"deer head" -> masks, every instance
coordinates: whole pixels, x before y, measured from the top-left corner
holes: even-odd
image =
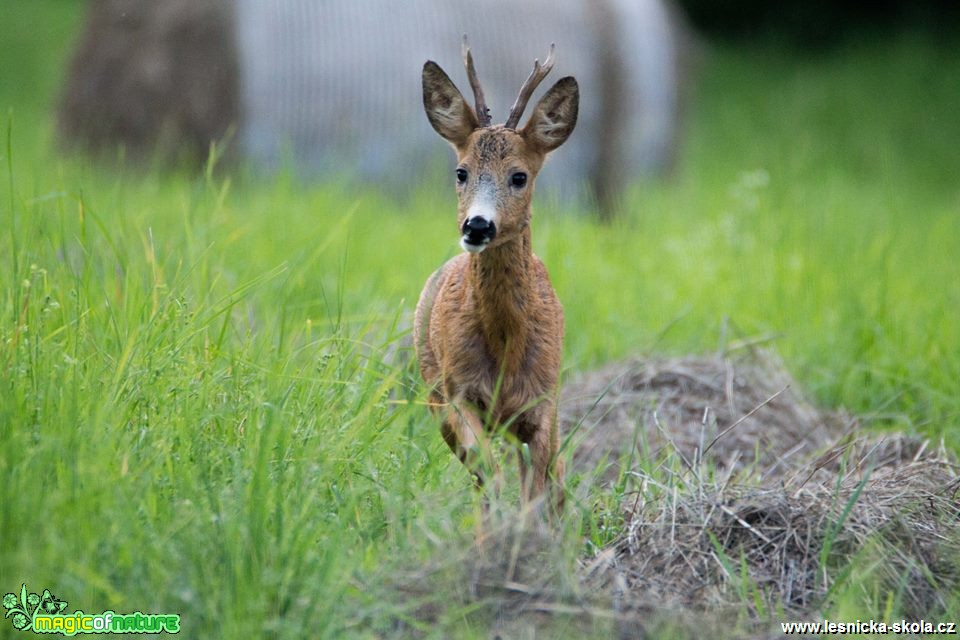
[[[529,225],[531,201],[535,180],[548,153],[562,145],[573,131],[578,115],[579,90],[576,80],[569,76],[560,79],[543,95],[526,124],[521,129],[517,127],[527,103],[535,90],[552,68],[554,61],[553,44],[543,66],[536,60],[533,71],[524,83],[505,123],[493,126],[467,42],[464,36],[463,55],[469,82],[475,95],[475,107],[470,106],[445,72],[433,61],[425,62],[422,73],[423,101],[428,119],[437,133],[452,145],[457,154],[456,185],[459,201],[457,222],[463,249],[473,254],[517,239]]]

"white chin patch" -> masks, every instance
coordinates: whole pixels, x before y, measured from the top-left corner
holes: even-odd
[[[470,253],[480,253],[486,248],[490,241],[487,241],[482,244],[478,245],[467,242],[466,238],[462,237],[460,241],[460,246],[466,251]]]

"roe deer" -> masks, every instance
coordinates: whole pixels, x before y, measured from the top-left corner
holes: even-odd
[[[414,329],[415,347],[422,376],[431,387],[431,407],[442,416],[442,436],[473,475],[479,488],[484,480],[478,453],[486,451],[486,429],[503,428],[528,447],[533,476],[530,483],[524,451],[520,452],[521,497],[526,501],[543,493],[550,479],[556,486],[557,506],[562,506],[562,463],[558,458],[557,398],[563,335],[563,312],[544,265],[531,249],[531,202],[535,179],[549,153],[565,142],[575,127],[580,93],[574,77],[563,77],[539,100],[525,126],[517,128],[528,99],[553,66],[553,45],[542,67],[537,60],[504,125],[492,125],[465,36],[462,54],[477,106],[473,109],[438,64],[426,61],[422,73],[423,102],[427,117],[437,133],[451,144],[457,153],[456,186],[459,201],[457,227],[464,252],[449,260],[428,279],[417,305]]]

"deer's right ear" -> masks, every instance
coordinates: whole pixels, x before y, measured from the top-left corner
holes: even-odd
[[[427,61],[423,66],[422,77],[423,103],[428,120],[436,132],[458,149],[463,147],[471,133],[480,127],[476,115],[471,107],[467,104],[462,95],[444,71],[434,61]]]

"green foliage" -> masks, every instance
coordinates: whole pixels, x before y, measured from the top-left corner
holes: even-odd
[[[470,539],[478,503],[466,474],[439,438],[403,342],[421,282],[456,249],[452,187],[430,183],[404,202],[347,184],[304,185],[287,174],[259,182],[238,171],[210,170],[204,176],[123,170],[57,154],[51,107],[79,6],[40,0],[2,4],[0,108],[9,115],[2,161],[0,263],[0,533],[0,588],[48,583],[80,608],[179,612],[191,637],[288,637],[389,634],[393,620],[417,621],[405,604],[379,600],[378,578]],[[638,351],[703,351],[740,338],[770,337],[820,403],[845,406],[891,424],[960,442],[960,247],[956,96],[960,94],[960,55],[924,41],[854,46],[828,59],[802,60],[773,51],[718,50],[710,54],[675,179],[634,188],[623,216],[613,227],[599,227],[571,206],[542,199],[537,207],[535,241],[567,309],[567,369],[579,369]],[[601,497],[573,504],[570,526],[598,547],[610,539],[617,505]],[[450,602],[439,635],[470,622],[470,603]],[[36,40],[15,36],[31,24],[44,25]],[[570,562],[584,538],[568,534]],[[743,581],[744,599],[757,599]]]

